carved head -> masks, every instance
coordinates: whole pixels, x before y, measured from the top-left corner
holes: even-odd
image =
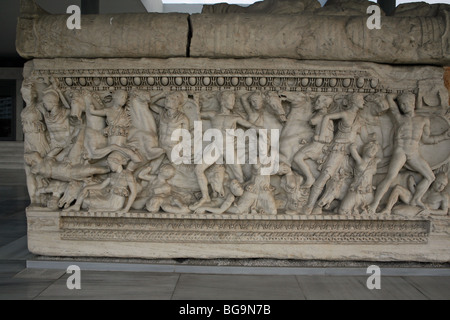
[[[220,107],[223,109],[233,110],[235,103],[236,96],[235,98],[235,93],[232,91],[223,91],[218,94],[219,101]]]
[[[108,156],[107,161],[110,168],[113,172],[117,172],[118,173],[122,172],[124,166],[128,163],[128,159],[122,154],[120,152],[114,151]]]
[[[126,104],[128,97],[128,93],[124,90],[116,90],[112,95],[113,102],[113,106],[118,107],[122,107]]]
[[[37,97],[37,95],[33,82],[25,80],[23,83],[21,90],[21,92],[23,99],[26,103],[27,106],[31,104]]]
[[[363,156],[368,158],[372,159],[376,157],[380,149],[380,147],[378,143],[374,138],[373,140],[367,143],[363,148]]]
[[[165,105],[166,109],[175,111],[177,110],[181,110],[186,100],[185,94],[181,92],[174,92],[167,95],[165,101]]]
[[[43,101],[45,109],[49,112],[50,112],[55,109],[59,108],[60,104],[60,99],[59,95],[55,90],[51,89],[46,91],[43,97]]]
[[[333,99],[330,97],[322,95],[319,95],[314,104],[314,110],[319,111],[317,110],[321,110],[328,109],[333,102]]]
[[[365,102],[364,95],[359,93],[356,93],[348,95],[346,99],[344,99],[344,105],[346,105],[350,108],[352,109],[356,108],[359,109],[363,109],[364,107]]]
[[[250,95],[249,100],[251,106],[254,110],[258,110],[257,111],[262,109],[264,105],[264,99],[262,94],[258,91],[257,91]]]
[[[403,93],[398,96],[397,101],[398,101],[400,110],[405,114],[410,114],[414,112],[416,103],[416,98],[415,94],[407,92]]]
[[[163,165],[159,170],[159,177],[163,179],[164,180],[169,180],[173,178],[175,176],[176,172],[175,168],[173,166],[169,165]]]
[[[234,195],[238,197],[242,196],[244,194],[244,190],[242,186],[239,181],[235,180],[232,180],[230,183],[230,190],[233,194]]]
[[[77,90],[71,90],[69,93],[71,112],[70,116],[78,120],[81,120],[82,113],[86,110],[86,105],[84,96],[82,92]]]
[[[436,180],[434,181],[433,188],[435,191],[440,193],[441,192],[447,187],[448,183],[448,178],[446,174],[442,172],[436,176]]]

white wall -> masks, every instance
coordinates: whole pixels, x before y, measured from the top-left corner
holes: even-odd
[[[159,13],[163,12],[164,7],[163,4],[162,0],[142,0],[143,5],[144,5],[148,12],[157,12]]]
[[[126,13],[146,13],[147,11],[145,7],[140,0],[100,0],[100,14]]]
[[[197,13],[201,13],[203,6],[202,4],[164,4],[163,12],[166,13],[174,12],[183,13],[187,13],[192,14]]]

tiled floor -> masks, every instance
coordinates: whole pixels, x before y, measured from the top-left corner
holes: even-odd
[[[322,299],[438,299],[450,300],[450,277],[426,277],[412,276],[382,277],[381,290],[368,290],[366,286],[367,277],[361,276],[264,275],[228,275],[138,272],[117,272],[81,271],[81,290],[68,290],[66,283],[69,276],[64,270],[40,269],[26,269],[26,261],[34,256],[27,251],[25,207],[29,204],[23,172],[19,171],[0,171],[0,299],[140,299],[163,300],[299,300]]]

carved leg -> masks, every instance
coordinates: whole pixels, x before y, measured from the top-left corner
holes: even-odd
[[[161,207],[161,206],[164,202],[164,198],[158,197],[154,197],[150,199],[149,199],[146,204],[146,209],[151,213],[158,213]]]
[[[406,162],[406,155],[401,151],[395,150],[390,163],[387,175],[383,181],[378,185],[373,203],[368,207],[369,214],[375,214],[378,207],[383,197],[386,193],[390,187],[392,183]]]
[[[314,208],[315,204],[317,201],[323,190],[323,188],[320,188],[314,185],[313,185],[311,189],[311,190],[307,205],[304,208],[304,213],[307,215],[311,215]]]
[[[238,164],[229,164],[228,166],[232,172],[236,180],[240,182],[242,185],[244,182],[244,175],[242,170],[242,166]]]
[[[309,188],[314,184],[315,180],[314,176],[312,174],[308,164],[304,161],[308,159],[307,155],[300,151],[294,157],[294,161],[297,165],[299,168],[301,172],[305,177],[305,181],[302,187]]]
[[[31,173],[31,169],[30,167],[26,165],[25,167],[27,188],[31,202],[31,204],[39,204],[39,198],[37,194],[37,192],[38,184],[35,176]]]
[[[177,214],[188,214],[191,212],[189,208],[186,207],[184,208],[176,206],[173,206],[167,203],[163,203],[161,206],[161,207],[165,212]]]
[[[342,201],[338,211],[340,215],[352,215],[354,208],[355,208],[357,195],[354,191],[349,191],[345,197]]]
[[[422,181],[417,185],[415,193],[411,201],[411,205],[420,207],[424,209],[426,208],[422,201],[422,198],[431,185],[435,181],[435,176],[432,170],[427,163],[420,155],[417,155],[413,158],[408,160],[408,164],[412,167],[411,168],[420,173],[424,177]]]
[[[410,203],[412,199],[412,194],[410,191],[403,187],[399,185],[395,186],[388,200],[386,207],[380,214],[391,214],[392,209],[399,199],[406,204],[410,204]]]
[[[189,206],[190,210],[194,211],[204,204],[212,200],[210,200],[210,199],[208,187],[208,181],[205,172],[211,165],[209,165],[205,163],[197,165],[196,164],[195,171],[202,195],[202,197],[198,202],[193,205]]]

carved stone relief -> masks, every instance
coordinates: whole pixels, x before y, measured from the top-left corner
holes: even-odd
[[[448,48],[450,21],[448,6],[407,5],[398,8],[395,16],[383,16],[383,27],[391,32],[365,29],[367,1],[331,1],[322,9],[315,0],[263,1],[247,8],[225,5],[206,6],[203,15],[134,15],[92,16],[80,32],[57,27],[68,17],[45,14],[32,0],[23,0],[18,27],[18,51],[24,58],[36,58],[25,65],[22,92],[26,105],[21,117],[25,136],[25,167],[31,204],[27,211],[29,248],[35,254],[153,258],[267,257],[309,259],[345,259],[429,261],[448,261],[450,145],[449,70],[450,52]]]
[[[390,87],[391,79],[385,77],[392,69],[367,64],[355,69],[328,70],[326,66],[314,68],[310,65],[295,64],[297,68],[264,69],[170,68],[160,70],[148,68],[112,69],[107,67],[115,61],[102,61],[106,68],[84,69],[89,63],[78,63],[80,69],[58,69],[58,63],[42,60],[34,63],[23,86],[27,107],[23,113],[23,122],[26,133],[26,159],[30,196],[34,205],[77,212],[81,210],[115,212],[127,212],[132,209],[184,214],[193,213],[287,214],[294,215],[333,213],[341,215],[376,215],[383,210],[390,213],[397,200],[421,209],[422,214],[447,214],[446,175],[449,158],[450,129],[445,86],[436,79],[443,73],[437,68],[427,69],[427,80],[413,79],[405,73],[405,82],[394,89]],[[178,129],[186,129],[195,140],[195,123],[224,133],[231,129],[262,129],[279,131],[279,170],[268,176],[262,175],[260,165],[247,162],[239,164],[223,162],[225,153],[213,163],[175,163],[173,150],[180,143],[171,136]],[[424,92],[420,108],[416,92]],[[402,176],[409,176],[405,185],[398,178]],[[393,189],[395,193],[387,200],[388,192]],[[174,60],[172,65],[177,66],[181,61]],[[205,65],[217,63],[205,60]],[[396,72],[407,72],[405,67]],[[233,62],[223,61],[224,66]]]

